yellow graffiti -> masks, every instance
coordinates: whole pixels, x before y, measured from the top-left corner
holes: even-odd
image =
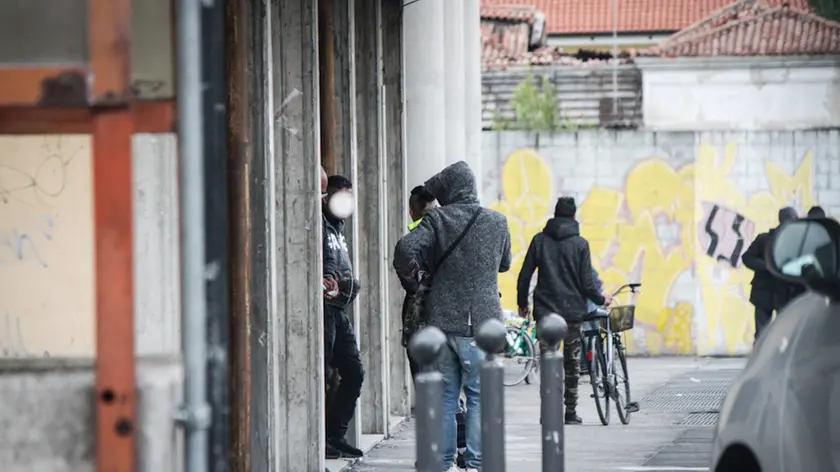
[[[752,342],[753,310],[747,299],[752,271],[710,258],[701,246],[698,228],[703,224],[703,203],[713,203],[736,211],[755,225],[755,234],[766,231],[775,224],[777,210],[789,204],[804,210],[815,204],[812,189],[813,157],[809,151],[793,175],[788,175],[772,163],[765,164],[766,189],[747,197],[742,189],[741,176],[730,175],[738,157],[737,143],[729,143],[722,150],[707,144],[700,144],[693,163],[675,169],[666,158],[652,158],[641,161],[628,172],[623,189],[605,188],[595,184],[579,208],[582,235],[589,240],[595,266],[608,289],[639,280],[644,286],[636,302],[636,327],[631,350],[648,353],[706,354],[747,352]],[[555,197],[551,167],[534,149],[519,149],[509,156],[502,170],[503,199],[491,206],[508,216],[511,231],[514,263],[511,272],[499,276],[504,308],[516,310],[516,279],[531,238],[545,225]],[[667,234],[663,236],[657,232],[663,228]]]
[[[491,204],[492,209],[499,211],[507,216],[511,234],[512,265],[510,271],[500,275],[499,283],[502,294],[503,307],[508,310],[516,311],[516,288],[518,275],[532,237],[542,230],[548,218],[549,210],[553,205],[554,194],[550,169],[542,157],[534,149],[519,149],[510,155],[502,170],[502,182],[503,200]]]

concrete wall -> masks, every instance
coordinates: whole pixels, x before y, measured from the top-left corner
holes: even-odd
[[[643,293],[638,299],[631,352],[651,354],[740,354],[749,352],[753,341],[753,309],[747,300],[752,272],[741,265],[740,256],[757,234],[774,226],[778,208],[791,204],[802,212],[819,203],[835,218],[840,212],[840,130],[795,132],[608,132],[595,130],[551,135],[537,135],[514,132],[484,132],[483,200],[508,216],[513,240],[514,266],[510,272],[499,277],[505,309],[515,310],[516,278],[531,237],[541,230],[559,195],[575,196],[583,235],[590,241],[594,265],[609,288],[640,280]]]
[[[645,127],[657,130],[797,130],[840,126],[840,57],[818,58],[805,57],[801,58],[757,58],[665,59],[640,58],[636,61],[643,72],[643,114]]]
[[[0,136],[0,318],[0,357],[89,357],[95,354],[93,203],[90,137],[82,135],[49,136]],[[135,294],[136,351],[138,355],[178,353],[180,349],[180,315],[179,310],[177,166],[175,137],[171,135],[137,135],[134,139],[133,170],[134,174]]]
[[[96,434],[93,361],[64,361],[55,359],[15,360],[7,359],[0,361],[0,423],[3,429],[0,444],[0,460],[3,472],[93,472],[96,468],[95,442]],[[137,376],[139,393],[138,400],[138,472],[178,472],[183,470],[183,433],[173,422],[173,414],[181,403],[183,370],[174,358],[146,359],[138,363]]]
[[[95,463],[94,372],[92,358],[95,354],[94,253],[91,138],[83,135],[48,136],[0,136],[0,354],[0,423],[3,431],[0,443],[0,459],[4,471],[94,471]],[[182,370],[180,366],[180,302],[179,298],[177,168],[175,137],[171,135],[135,135],[133,166],[134,180],[135,343],[138,356],[139,416],[138,454],[140,471],[181,471],[182,440],[171,416],[181,400]],[[66,358],[89,359],[69,362]],[[148,356],[163,357],[152,361]]]

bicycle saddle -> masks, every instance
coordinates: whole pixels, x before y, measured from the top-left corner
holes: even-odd
[[[584,322],[600,319],[607,318],[609,317],[609,311],[602,307],[600,307],[587,314],[582,320]]]

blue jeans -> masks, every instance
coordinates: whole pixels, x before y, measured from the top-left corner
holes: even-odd
[[[466,417],[466,452],[464,457],[467,468],[481,468],[482,461],[481,450],[480,392],[479,369],[485,355],[475,343],[474,338],[467,338],[459,336],[448,336],[449,342],[437,366],[443,377],[444,383],[443,399],[444,421],[443,455],[444,463],[444,470],[448,470],[453,464],[456,458],[457,440],[456,414],[459,408],[459,399],[462,387],[466,397],[467,408]]]

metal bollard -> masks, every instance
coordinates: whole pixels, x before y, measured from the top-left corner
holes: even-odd
[[[417,458],[416,471],[421,472],[441,472],[443,468],[443,460],[441,443],[444,433],[443,396],[443,378],[440,372],[433,370],[434,364],[438,359],[446,343],[446,335],[436,327],[427,327],[414,335],[408,345],[410,355],[419,365],[421,370],[415,378],[416,404],[416,454]]]
[[[503,365],[496,355],[503,352],[507,344],[506,337],[507,330],[503,322],[492,318],[485,321],[478,326],[476,333],[476,341],[478,345],[488,356],[481,366],[480,373],[482,460],[483,472],[505,472],[504,379],[504,369]]]
[[[559,343],[566,337],[568,330],[567,324],[563,318],[556,314],[549,314],[540,321],[537,327],[540,339],[549,348],[542,351],[540,360],[541,390],[542,455],[542,472],[565,472],[564,444],[564,360],[562,352],[559,348]]]

